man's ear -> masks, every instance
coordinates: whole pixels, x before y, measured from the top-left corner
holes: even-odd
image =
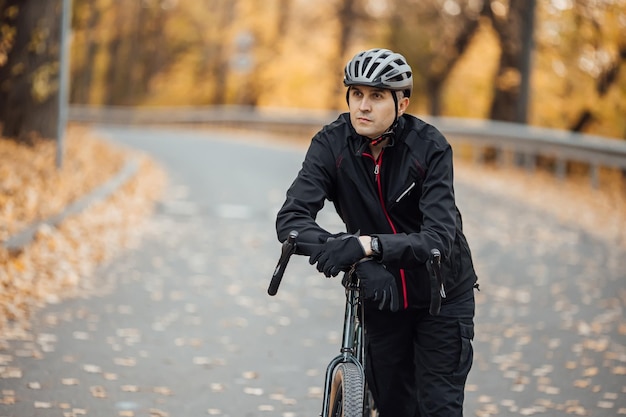
[[[398,114],[401,115],[406,111],[410,102],[410,99],[407,97],[402,97],[398,102]]]

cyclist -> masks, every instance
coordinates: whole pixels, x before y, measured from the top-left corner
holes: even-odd
[[[402,55],[386,49],[371,49],[357,54],[347,63],[344,73],[348,111],[322,128],[313,138],[297,177],[286,192],[286,199],[277,216],[276,227],[279,240],[284,242],[291,230],[298,230],[298,254],[309,256],[309,261],[329,278],[354,267],[360,280],[365,299],[365,319],[367,359],[366,376],[381,417],[405,417],[462,416],[464,389],[473,356],[471,341],[474,335],[474,288],[477,280],[454,194],[452,149],[443,135],[434,127],[420,119],[406,113],[413,87],[412,70]],[[427,262],[432,248],[441,250],[445,297],[439,315],[429,315],[430,283]],[[326,201],[331,201],[346,227],[346,232],[331,234],[314,220]]]

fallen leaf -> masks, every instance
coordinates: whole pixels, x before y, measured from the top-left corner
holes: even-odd
[[[79,384],[79,380],[75,378],[63,378],[60,382],[64,385],[77,385]]]
[[[225,390],[225,386],[223,384],[219,383],[211,383],[210,386],[211,391],[214,392],[222,392]]]
[[[101,386],[92,386],[91,388],[90,386],[90,391],[93,397],[98,398],[105,398],[107,397],[106,390]]]
[[[163,395],[168,396],[172,395],[172,391],[169,388],[161,386],[159,387],[155,387],[153,388],[153,392]]]
[[[612,372],[613,374],[618,375],[626,375],[626,366],[615,366],[617,367],[613,367]]]
[[[130,358],[114,358],[113,360],[115,364],[120,366],[131,367],[136,366],[136,358],[132,358],[128,357]]]
[[[262,388],[258,388],[246,387],[244,389],[244,393],[251,395],[259,396],[263,395],[263,390]]]
[[[88,373],[99,373],[101,372],[101,368],[100,367],[96,365],[87,364],[83,366],[83,370]]]

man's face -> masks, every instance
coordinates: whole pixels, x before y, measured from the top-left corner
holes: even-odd
[[[357,133],[370,138],[375,139],[381,136],[391,125],[394,121],[395,117],[395,104],[390,90],[367,86],[350,86],[348,96],[348,103],[351,122]],[[400,98],[398,105],[398,117],[403,113],[408,105],[408,98]]]

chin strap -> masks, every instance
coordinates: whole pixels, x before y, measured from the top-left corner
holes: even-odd
[[[395,133],[394,130],[396,123],[394,123],[388,130],[379,137],[375,139],[370,139],[370,145],[375,146],[386,140],[386,139],[395,137]]]

